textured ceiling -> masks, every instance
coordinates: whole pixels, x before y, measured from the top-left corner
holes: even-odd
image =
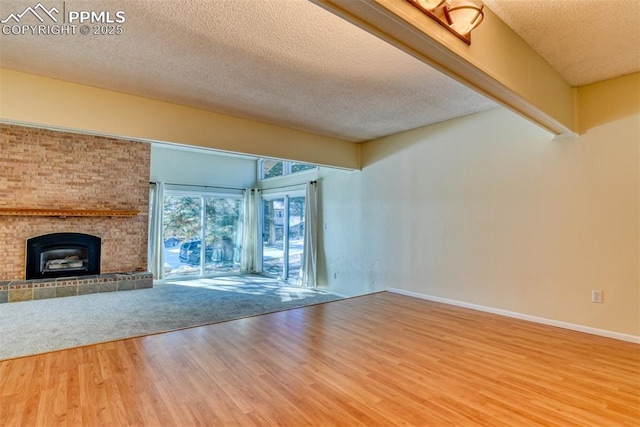
[[[362,141],[445,120],[494,107],[494,103],[384,42],[305,0],[254,0],[90,1],[66,0],[66,7],[90,10],[122,10],[127,13],[121,36],[28,37],[3,35],[0,52],[3,67],[253,119],[353,141]],[[25,1],[1,1],[0,17],[25,8]]]
[[[64,4],[67,10],[113,11],[122,10],[126,13],[122,36],[0,36],[0,66],[7,68],[261,121],[352,141],[363,141],[493,108],[496,104],[371,35],[305,0],[67,0]],[[492,8],[573,84],[583,84],[638,70],[638,0],[489,0],[485,3]],[[0,20],[36,4],[36,0],[0,0]],[[61,5],[63,1],[43,0],[44,5]],[[605,8],[604,17],[594,13]]]
[[[573,86],[580,86],[640,71],[640,0],[483,0],[484,3],[518,34]]]

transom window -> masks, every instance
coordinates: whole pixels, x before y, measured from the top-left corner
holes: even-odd
[[[260,159],[258,163],[259,169],[259,179],[262,180],[282,176],[293,174],[300,172],[316,169],[317,166],[310,164],[303,163],[269,159]]]

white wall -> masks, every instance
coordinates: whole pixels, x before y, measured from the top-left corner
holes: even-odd
[[[591,128],[578,138],[554,141],[549,134],[503,108],[493,110],[367,143],[363,151],[365,168],[360,172],[321,169],[321,219],[323,227],[319,264],[321,284],[338,293],[354,295],[393,287],[428,295],[476,304],[640,337],[639,194],[640,109]],[[604,304],[595,304],[590,301],[591,289],[604,290]]]
[[[201,150],[194,150],[174,148],[163,146],[151,146],[151,168],[150,179],[154,182],[162,182],[174,184],[181,184],[241,188],[253,187],[256,183],[257,171],[256,160]]]
[[[406,195],[406,185],[410,184],[408,176],[400,172],[406,167],[399,158],[391,158],[387,164],[389,169],[398,168],[386,177],[370,167],[360,172],[321,168],[319,180],[318,226],[319,230],[318,269],[318,283],[334,292],[346,295],[357,295],[381,290],[407,282],[409,275],[409,252],[406,246],[412,229],[409,223],[411,204]]]

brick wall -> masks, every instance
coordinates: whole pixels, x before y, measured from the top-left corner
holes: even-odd
[[[96,235],[102,238],[101,273],[142,271],[147,269],[148,198],[149,192],[150,144],[103,137],[0,124],[0,208],[48,208],[71,209],[134,210],[142,212],[136,217],[81,217],[67,218],[19,216],[0,216],[0,280],[25,279],[25,247],[27,238],[55,232],[78,232]]]

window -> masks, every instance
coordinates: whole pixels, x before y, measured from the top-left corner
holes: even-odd
[[[259,179],[261,180],[288,175],[310,170],[315,170],[317,166],[310,164],[295,162],[284,161],[269,159],[262,159],[258,161],[259,169]]]
[[[300,275],[304,245],[305,196],[297,192],[283,195],[263,195],[262,217],[262,270],[265,274],[287,280],[297,280]]]
[[[284,175],[284,163],[286,162],[266,159],[262,159],[259,163],[260,170],[259,173],[260,179],[265,179]]]
[[[291,173],[295,173],[304,171],[309,170],[315,169],[318,167],[317,166],[309,164],[301,163],[291,163]]]
[[[166,278],[181,276],[205,276],[219,274],[235,273],[240,272],[242,200],[239,195],[223,195],[200,193],[184,193],[167,191],[164,198],[163,217],[164,266]]]

